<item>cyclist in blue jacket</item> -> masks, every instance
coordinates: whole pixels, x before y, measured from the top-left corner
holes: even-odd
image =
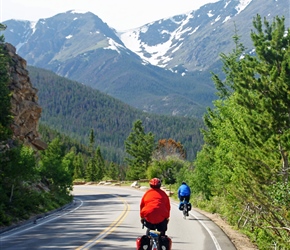
[[[181,202],[185,200],[187,202],[189,202],[191,193],[190,187],[186,184],[187,183],[183,181],[181,185],[178,190],[178,197],[180,201]]]

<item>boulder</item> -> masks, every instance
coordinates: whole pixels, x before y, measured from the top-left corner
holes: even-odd
[[[139,188],[140,186],[138,182],[139,181],[134,181],[130,186],[134,188]]]

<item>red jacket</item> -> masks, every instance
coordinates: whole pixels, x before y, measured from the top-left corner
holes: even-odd
[[[170,217],[170,201],[167,195],[163,190],[159,189],[153,189],[151,188],[144,194],[141,200],[140,207],[140,216],[152,224],[157,224]]]

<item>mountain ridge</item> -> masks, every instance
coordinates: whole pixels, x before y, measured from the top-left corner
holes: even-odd
[[[215,46],[215,50],[224,53],[230,52],[234,48],[234,44],[231,38],[235,33],[235,25],[238,33],[242,33],[241,41],[245,43],[246,47],[251,45],[250,37],[244,37],[244,34],[250,34],[253,18],[258,13],[262,16],[273,17],[284,14],[286,18],[290,18],[287,12],[287,4],[280,0],[271,0],[267,1],[259,0],[233,0],[229,1],[223,0],[214,3],[209,3],[201,7],[186,14],[174,16],[168,19],[162,19],[132,30],[120,34],[121,39],[127,47],[143,58],[148,60],[151,64],[173,70],[178,61],[182,61],[185,70],[183,73],[187,71],[205,70],[209,68],[213,61],[219,61],[219,53],[214,52],[214,58],[210,57],[210,61],[205,59],[209,58],[207,48],[203,54],[204,45],[210,46],[209,38],[216,41]],[[168,57],[175,53],[172,60]],[[159,32],[156,32],[155,26],[158,26]],[[219,32],[222,32],[223,36],[219,36]],[[161,49],[157,47],[165,44]],[[165,46],[169,46],[166,51]],[[214,50],[210,50],[212,55]],[[210,32],[207,36],[204,34]],[[230,49],[226,48],[231,45]],[[162,54],[158,54],[161,50]]]
[[[4,33],[7,42],[11,43],[18,48],[18,52],[30,65],[51,70],[57,74],[90,86],[116,98],[138,109],[151,113],[190,117],[202,117],[208,107],[212,107],[212,101],[216,99],[215,93],[216,91],[211,76],[212,71],[222,76],[221,64],[219,53],[228,53],[234,49],[233,37],[235,30],[234,20],[237,22],[237,30],[242,42],[251,50],[249,35],[252,19],[259,11],[263,16],[287,14],[287,2],[280,0],[270,0],[265,3],[261,0],[249,0],[245,1],[237,0],[221,0],[214,3],[209,3],[190,13],[156,21],[133,30],[136,35],[130,42],[135,43],[140,39],[141,49],[130,47],[127,41],[119,39],[127,33],[119,34],[93,13],[77,13],[70,11],[58,14],[50,18],[40,19],[33,28],[29,27],[29,23],[9,20],[5,23],[8,27]],[[143,58],[158,58],[154,66]],[[165,43],[170,46],[170,50],[161,53]],[[160,61],[168,63],[165,67],[160,67]],[[241,11],[241,3],[247,3],[246,7]],[[157,51],[152,50],[156,47]]]
[[[21,41],[22,46],[18,50],[20,55],[25,58],[30,65],[51,70],[57,74],[85,84],[117,98],[125,102],[134,107],[153,113],[177,114],[183,116],[190,116],[201,117],[204,111],[204,104],[199,103],[200,95],[199,93],[193,98],[186,97],[186,106],[184,103],[184,94],[189,92],[178,87],[181,82],[178,76],[170,72],[148,64],[144,65],[139,56],[124,47],[116,37],[114,33],[109,37],[103,33],[109,34],[111,31],[106,25],[100,26],[93,26],[93,28],[88,25],[80,26],[73,24],[67,25],[62,23],[74,22],[80,19],[79,22],[83,22],[91,24],[100,20],[91,13],[81,14],[76,14],[68,11],[67,13],[58,15],[46,21],[39,21],[35,32],[25,32],[31,35],[29,42]],[[6,30],[5,37],[8,42],[12,42],[11,36],[15,34]],[[166,100],[172,100],[176,96],[181,96],[177,102],[168,103]],[[18,22],[11,21],[6,24],[12,27],[17,26]],[[118,48],[108,42],[112,40],[118,43]],[[85,47],[88,50],[84,52],[80,48],[84,48],[82,41],[87,43]],[[76,36],[83,35],[82,39],[72,39]],[[186,84],[190,85],[193,79],[188,79]],[[73,49],[81,43],[79,50]],[[95,38],[94,40],[90,39],[92,33]],[[84,27],[81,33],[77,31]],[[70,50],[73,56],[69,55]],[[18,44],[16,40],[13,44]],[[57,56],[63,60],[61,62]],[[208,88],[213,88],[209,84]],[[101,32],[102,28],[106,30]],[[69,42],[73,44],[68,46]],[[62,53],[63,56],[58,56]],[[211,94],[203,93],[207,95]]]

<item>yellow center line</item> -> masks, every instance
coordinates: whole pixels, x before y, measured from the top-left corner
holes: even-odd
[[[118,196],[117,196],[124,204],[125,205],[125,209],[121,215],[113,222],[112,222],[110,226],[105,229],[98,235],[92,239],[90,240],[84,245],[80,247],[76,248],[76,250],[80,250],[91,249],[89,248],[95,245],[101,241],[108,235],[112,233],[122,222],[125,218],[128,212],[130,207],[128,203],[122,198]]]

